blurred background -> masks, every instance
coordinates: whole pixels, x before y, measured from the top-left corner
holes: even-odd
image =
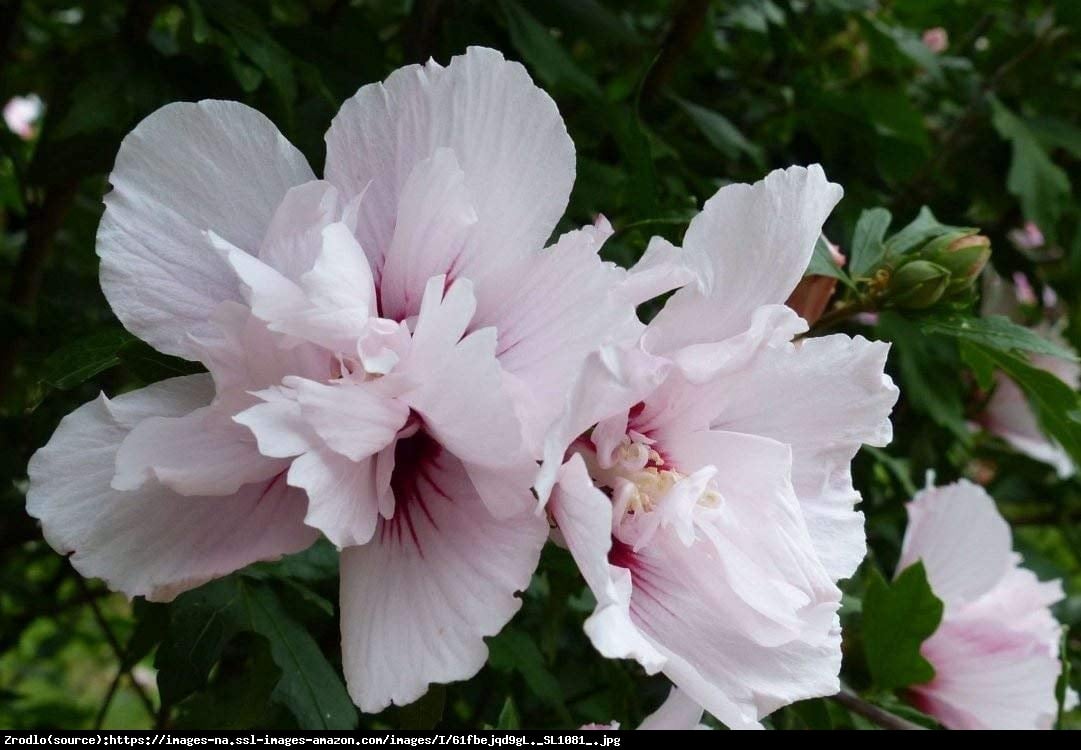
[[[845,253],[861,211],[885,207],[898,229],[926,205],[945,224],[977,227],[992,240],[994,269],[1019,293],[1025,323],[1051,325],[1074,343],[1081,306],[1081,216],[1074,190],[1081,182],[1081,3],[1074,0],[681,0],[188,0],[181,2],[0,0],[0,332],[0,727],[304,726],[304,719],[285,693],[274,640],[255,628],[227,632],[185,672],[177,665],[179,649],[214,592],[167,606],[128,601],[81,577],[46,545],[24,506],[26,463],[67,412],[103,391],[111,395],[198,367],[156,353],[120,328],[99,290],[94,242],[108,175],[121,139],[139,120],[168,101],[213,98],[242,100],[267,114],[320,172],[327,124],[346,97],[405,63],[448,59],[471,45],[488,45],[521,62],[557,102],[578,150],[578,175],[563,229],[605,214],[617,229],[603,255],[624,265],[634,261],[654,233],[677,241],[699,205],[726,181],[754,181],[774,167],[819,162],[847,194],[826,229]],[[844,329],[894,341],[890,367],[904,394],[895,414],[896,440],[886,451],[862,451],[856,462],[857,487],[864,492],[873,562],[891,571],[904,527],[902,504],[932,469],[941,483],[966,475],[988,486],[1015,527],[1015,544],[1039,575],[1063,577],[1068,596],[1055,612],[1070,627],[1066,659],[1081,667],[1081,484],[967,426],[982,406],[980,385],[965,373],[955,344],[922,336],[893,319],[845,319]],[[594,653],[579,629],[592,604],[569,557],[551,548],[516,621],[493,641],[489,665],[470,682],[432,691],[419,705],[344,721],[372,726],[570,726],[616,718],[631,727],[662,700],[666,686]],[[310,656],[338,668],[335,553],[321,545],[297,558],[247,572],[319,646]],[[861,721],[828,701],[811,701],[775,714],[774,726],[859,726]],[[845,679],[857,686],[866,678],[858,650],[846,634]],[[858,635],[860,579],[849,585],[846,615]]]

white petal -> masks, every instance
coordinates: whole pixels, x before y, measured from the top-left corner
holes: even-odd
[[[267,229],[258,254],[259,259],[292,281],[297,281],[312,268],[322,244],[321,235],[324,227],[342,219],[344,208],[337,189],[325,181],[312,181],[289,190],[275,212]]]
[[[114,311],[128,329],[163,352],[188,357],[194,356],[188,334],[200,332],[210,312],[222,301],[239,299],[238,285],[220,258],[207,246],[202,234],[209,229],[243,250],[256,253],[273,214],[289,189],[314,178],[303,156],[285,140],[272,123],[257,111],[236,102],[205,101],[169,104],[144,119],[122,142],[110,179],[113,189],[105,198],[106,209],[98,231],[97,246],[101,261],[101,284]]]
[[[1012,543],[1009,526],[999,513],[992,498],[981,487],[962,479],[957,483],[920,492],[906,507],[909,519],[898,567],[898,572],[919,560],[923,561],[929,582],[934,592],[950,607],[972,601],[988,591],[1004,578],[1013,563]]]
[[[828,182],[819,165],[776,170],[754,185],[736,184],[721,187],[689,225],[683,244],[685,252],[702,256],[710,269],[710,278],[701,279],[705,292],[694,284],[677,291],[651,324],[646,344],[651,352],[671,352],[690,344],[719,341],[745,330],[755,309],[762,305],[784,303],[807,267],[824,221],[843,194],[840,186]]]
[[[572,387],[567,394],[561,415],[549,431],[544,444],[544,461],[536,481],[535,488],[542,503],[548,498],[567,449],[574,440],[592,426],[609,418],[625,414],[632,407],[646,398],[667,376],[669,369],[667,362],[636,349],[611,347],[603,347],[587,357]]]
[[[126,491],[137,490],[149,481],[155,481],[182,495],[229,495],[238,491],[241,486],[273,477],[281,473],[289,464],[261,454],[254,438],[246,428],[232,421],[229,414],[212,405],[179,417],[152,417],[139,422],[121,444],[116,457],[116,475],[111,483],[114,489]]]
[[[863,559],[865,548],[862,514],[852,509],[861,497],[851,484],[850,462],[862,444],[885,445],[893,435],[888,417],[899,391],[883,372],[889,345],[838,335],[803,340],[793,345],[759,347],[746,362],[719,371],[706,383],[692,384],[670,377],[656,407],[647,408],[641,419],[647,422],[638,429],[674,433],[703,427],[763,436],[793,447],[793,481],[816,551],[835,580],[850,576]]]
[[[309,502],[305,523],[322,531],[327,538],[339,548],[368,543],[374,533],[379,512],[378,492],[376,488],[376,469],[374,459],[352,461],[330,450],[317,449],[296,458],[288,470],[288,481],[291,486],[305,489]]]
[[[687,730],[699,728],[703,714],[702,707],[677,688],[672,688],[666,701],[654,712],[644,719],[638,728],[642,730]]]
[[[381,275],[380,294],[383,316],[394,319],[404,319],[418,313],[427,281],[434,276],[445,275],[451,282],[468,262],[468,253],[476,248],[467,245],[467,230],[478,221],[465,184],[465,177],[451,149],[439,148],[432,157],[416,165],[402,189],[397,212],[397,222]]]
[[[421,697],[430,683],[452,682],[472,677],[485,663],[488,651],[483,638],[497,634],[521,605],[514,593],[527,587],[547,534],[547,523],[531,512],[501,522],[494,519],[474,490],[459,462],[422,433],[399,443],[393,484],[397,505],[393,520],[380,520],[373,542],[343,551],[341,579],[343,665],[350,694],[364,712],[377,712],[390,704],[405,705]]]
[[[134,425],[147,418],[179,416],[206,405],[213,391],[207,375],[171,379],[112,400],[100,397],[65,418],[48,444],[33,456],[29,468],[28,513],[41,520],[46,540],[61,554],[71,554],[72,565],[84,576],[101,578],[112,588],[133,597],[140,595],[165,602],[186,590],[260,560],[271,559],[306,548],[318,535],[302,523],[306,503],[302,494],[287,487],[283,477],[244,486],[236,495],[221,497],[183,497],[153,483],[136,492],[119,492],[110,487],[117,449]]]
[[[612,544],[612,501],[593,485],[581,456],[576,454],[559,470],[559,481],[554,490],[548,507],[566,544],[597,601],[596,608],[585,624],[585,630],[593,645],[606,658],[633,658],[649,673],[655,673],[664,666],[666,659],[632,621],[630,616],[631,578],[628,570],[608,564],[608,557]]]
[[[380,389],[381,382],[323,384],[308,380],[287,379],[287,384],[295,389],[302,414],[307,422],[331,449],[354,462],[372,456],[391,443],[409,416],[409,407],[401,401],[388,395]]]
[[[460,164],[479,219],[468,238],[478,257],[492,259],[541,247],[564,211],[574,177],[574,148],[552,99],[533,84],[522,65],[507,61],[495,50],[473,47],[444,68],[435,63],[398,69],[384,83],[365,86],[343,106],[328,130],[326,178],[349,196],[368,188],[359,213],[358,238],[378,271],[392,240],[400,195],[414,167],[442,148],[450,148]]]

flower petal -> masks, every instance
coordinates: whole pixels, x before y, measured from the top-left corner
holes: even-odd
[[[652,322],[646,341],[647,349],[656,353],[669,353],[690,344],[719,341],[745,330],[755,309],[766,304],[783,304],[806,270],[823,223],[844,192],[837,184],[829,183],[819,165],[776,170],[754,185],[735,184],[722,187],[705,205],[689,226],[683,242],[684,252],[701,255],[711,271],[698,285],[690,285],[676,292]]]
[[[950,729],[1051,729],[1057,714],[1055,687],[1061,668],[1058,654],[1049,654],[1043,644],[1027,634],[1010,629],[1006,623],[989,620],[968,619],[960,621],[944,621],[937,631],[922,645],[921,652],[935,668],[936,675],[931,682],[911,687],[917,707],[934,716]]]
[[[101,397],[64,418],[48,444],[32,457],[29,468],[28,513],[41,520],[45,537],[57,552],[70,555],[73,566],[84,576],[102,578],[114,590],[163,602],[186,590],[260,560],[268,560],[307,548],[318,535],[302,523],[306,503],[301,492],[290,489],[282,477],[247,485],[230,497],[184,497],[152,483],[133,493],[111,489],[117,449],[135,425],[148,418],[179,416],[206,405],[213,392],[209,376],[204,375],[170,379],[111,400]]]
[[[379,513],[379,494],[376,487],[376,463],[374,459],[353,461],[328,449],[316,449],[296,458],[288,470],[288,484],[305,490],[308,497],[308,512],[304,519],[306,524],[323,532],[326,537],[339,548],[369,543],[374,533]]]
[[[666,659],[632,621],[630,616],[631,576],[627,570],[609,564],[608,558],[612,545],[612,507],[610,499],[594,486],[581,456],[577,454],[559,468],[559,480],[554,489],[548,508],[565,543],[597,601],[594,611],[585,624],[585,631],[596,649],[605,657],[634,659],[651,675],[665,666]]]
[[[703,384],[693,384],[670,377],[657,406],[645,409],[642,430],[674,434],[705,424],[708,428],[768,437],[793,447],[793,481],[814,546],[834,581],[851,575],[864,557],[865,543],[862,514],[852,509],[861,497],[852,486],[850,464],[861,444],[886,445],[893,435],[888,417],[899,391],[884,373],[888,344],[836,335],[806,339],[794,344],[758,347],[754,355],[736,366],[723,368]]]
[[[392,703],[405,706],[423,695],[430,683],[444,683],[470,678],[484,665],[488,653],[483,638],[497,634],[521,605],[514,593],[527,588],[547,534],[547,523],[531,512],[499,522],[491,515],[471,484],[460,462],[422,432],[398,442],[393,487],[397,505],[393,519],[380,521],[372,543],[344,550],[341,563],[341,589],[343,664],[351,697],[366,712],[378,712]]]
[[[664,703],[654,712],[645,718],[639,726],[638,730],[687,730],[700,728],[703,712],[702,707],[677,688],[673,687]]]
[[[288,190],[315,177],[303,157],[261,113],[237,102],[206,101],[165,105],[142,121],[122,142],[110,179],[113,189],[105,198],[106,208],[97,235],[103,289],[115,313],[128,329],[163,352],[191,358],[195,356],[188,334],[201,332],[210,312],[222,301],[240,299],[237,284],[221,259],[207,246],[202,234],[209,229],[243,250],[256,253],[272,216]]]
[[[1002,580],[1013,565],[1012,541],[1009,526],[998,511],[992,498],[980,487],[966,480],[953,484],[921,491],[906,507],[909,521],[898,566],[899,571],[919,560],[923,561],[929,582],[934,592],[950,608],[972,601],[989,591]]]
[[[391,443],[409,416],[409,407],[403,402],[384,393],[381,381],[325,384],[297,378],[286,378],[286,384],[295,389],[304,419],[332,450],[352,461],[357,461],[372,456]]]
[[[212,405],[179,417],[150,417],[137,424],[120,445],[116,458],[116,474],[112,482],[112,488],[123,491],[137,490],[147,482],[155,481],[182,495],[229,495],[235,493],[244,485],[274,477],[286,469],[289,463],[262,455],[253,436],[246,428],[232,421],[229,414]]]
[[[553,100],[534,84],[521,64],[507,61],[495,50],[473,47],[444,68],[434,62],[397,69],[384,83],[366,86],[344,104],[328,130],[326,178],[349,196],[368,189],[360,208],[357,236],[379,274],[392,240],[401,192],[414,168],[441,148],[451,148],[461,167],[478,219],[468,236],[475,255],[487,264],[507,255],[517,255],[541,247],[565,209],[574,177],[574,148]]]

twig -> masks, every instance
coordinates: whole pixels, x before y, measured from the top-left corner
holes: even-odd
[[[922,730],[926,728],[898,716],[866,701],[846,688],[842,688],[832,699],[854,713],[885,729],[898,730]]]
[[[104,635],[118,662],[121,674],[128,674],[133,688],[152,718],[157,716],[158,711],[153,702],[141,685],[130,676],[130,666],[127,662],[126,654],[105,618],[95,599],[89,598],[88,602],[94,617]],[[87,584],[80,574],[75,576],[76,582],[85,595],[88,591]],[[108,709],[108,702],[102,708],[102,715]],[[107,697],[107,701],[111,700],[111,692]]]
[[[674,15],[669,30],[664,39],[660,53],[651,68],[642,88],[642,99],[648,103],[656,100],[674,74],[679,60],[688,50],[703,28],[710,4],[709,0],[684,0]]]

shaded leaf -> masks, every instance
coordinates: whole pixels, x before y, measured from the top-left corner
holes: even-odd
[[[942,617],[943,605],[930,588],[922,562],[917,562],[900,573],[892,583],[887,583],[875,569],[871,571],[869,583],[863,601],[863,628],[864,646],[872,679],[876,687],[884,691],[926,682],[934,677],[934,668],[920,653],[921,644],[936,631]]]

